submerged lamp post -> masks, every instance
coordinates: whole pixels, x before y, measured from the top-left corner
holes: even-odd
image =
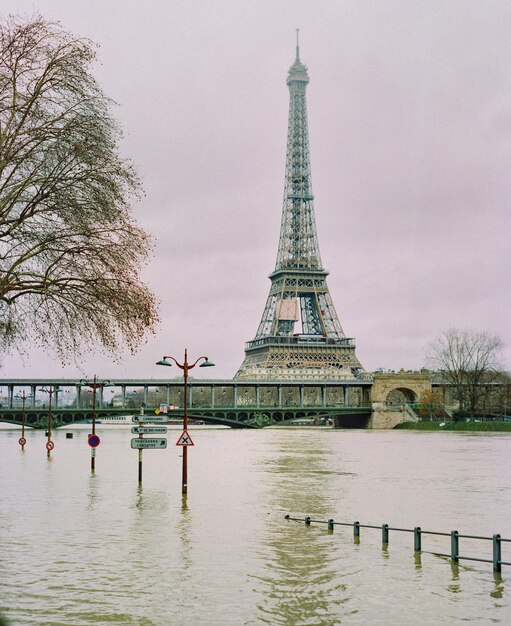
[[[85,386],[92,389],[92,436],[96,437],[96,391],[105,387],[114,386],[109,380],[103,381],[98,381],[95,374],[92,382],[83,378],[77,385],[79,387]],[[89,444],[91,447],[91,471],[95,472],[95,449],[99,443],[99,437],[96,443],[89,440]]]
[[[22,402],[22,432],[20,440],[19,438],[19,443],[23,450],[26,443],[25,434],[25,406],[26,400],[32,397],[30,394],[28,397],[23,389],[23,392],[15,397],[21,398]]]
[[[188,427],[187,401],[187,387],[188,371],[193,368],[201,361],[200,367],[210,367],[215,365],[209,361],[208,357],[204,356],[199,357],[193,364],[188,363],[187,351],[185,348],[183,363],[179,363],[173,356],[164,356],[162,360],[158,361],[156,365],[171,366],[173,365],[167,360],[170,359],[183,371],[184,383],[184,389],[183,400],[184,404],[183,427],[184,431],[186,431]],[[182,494],[187,495],[187,446],[183,446],[182,481]]]
[[[59,388],[57,385],[49,385],[49,388],[41,388],[41,391],[49,394],[48,418],[47,425],[47,441],[46,446],[48,459],[50,458],[50,454],[54,447],[54,443],[51,439],[52,417],[52,397],[55,392],[56,398]]]

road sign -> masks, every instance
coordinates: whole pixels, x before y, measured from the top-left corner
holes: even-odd
[[[131,428],[131,433],[136,434],[163,434],[167,433],[167,428],[163,427],[153,426],[155,427],[147,426],[149,427],[141,426],[135,426]]]
[[[166,423],[168,420],[168,416],[164,414],[158,415],[132,415],[132,421],[135,422],[160,423]]]
[[[19,442],[20,445],[23,446],[26,444],[26,438],[22,437],[20,437]]]
[[[96,448],[91,448],[91,457],[96,457]]]
[[[88,438],[88,443],[91,448],[96,448],[100,443],[100,438],[99,436],[95,434],[91,434]]]
[[[176,443],[177,446],[193,446],[194,444],[187,430],[184,430],[180,437]]]
[[[50,440],[46,442],[46,448],[49,452],[50,451],[54,449],[54,442]]]
[[[163,449],[167,447],[167,438],[145,438],[147,439],[140,438],[131,439],[131,449]]]

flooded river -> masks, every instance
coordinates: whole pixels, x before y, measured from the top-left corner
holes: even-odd
[[[412,533],[390,532],[389,546],[382,547],[380,529],[361,529],[359,543],[354,540],[352,527],[336,526],[332,534],[322,525],[284,520],[285,515],[366,524],[449,532],[455,529],[464,534],[511,537],[511,435],[310,429],[244,431],[200,428],[191,431],[195,446],[189,449],[189,495],[182,501],[180,449],[174,446],[180,431],[168,432],[169,449],[144,451],[143,487],[138,487],[138,453],[130,448],[131,431],[98,426],[101,443],[97,451],[95,475],[91,475],[87,430],[75,430],[73,438],[66,438],[66,431],[54,432],[55,448],[47,460],[44,432],[27,431],[25,452],[18,446],[19,430],[0,430],[1,504],[0,614],[13,626],[33,624],[79,626],[92,624],[214,626],[267,624],[323,626],[338,624],[396,625],[511,624],[511,567],[504,566],[501,576],[493,573],[491,563],[460,561],[458,566],[429,552],[450,553],[450,537],[424,536],[422,546],[426,552],[415,558]],[[492,559],[492,543],[460,539],[460,554]],[[511,543],[503,543],[503,560],[511,562]]]

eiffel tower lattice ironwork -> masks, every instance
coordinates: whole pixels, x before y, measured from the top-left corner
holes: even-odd
[[[363,373],[363,369],[355,354],[355,340],[345,335],[333,304],[326,282],[327,271],[322,267],[315,222],[310,163],[306,99],[306,90],[309,80],[307,68],[300,60],[298,40],[295,60],[289,71],[287,79],[290,95],[284,199],[279,245],[275,269],[270,276],[271,284],[269,295],[255,338],[246,344],[244,361],[235,377],[254,380],[275,379],[347,379],[356,377]]]

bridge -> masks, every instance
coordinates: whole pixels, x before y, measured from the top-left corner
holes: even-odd
[[[276,382],[223,380],[188,380],[188,417],[208,423],[225,425],[234,428],[260,428],[275,425],[290,425],[299,420],[309,420],[318,423],[330,418],[337,427],[366,427],[371,414],[369,391],[372,383],[369,379],[357,380],[351,379],[345,382],[331,381]],[[52,424],[56,427],[90,420],[93,414],[92,391],[73,379],[0,379],[0,423],[21,424],[23,417],[23,395],[25,395],[25,424],[35,428],[46,428],[49,406],[49,395],[46,390],[52,389]],[[137,380],[111,379],[111,386],[97,388],[96,419],[144,413],[149,416],[164,406],[168,408],[169,422],[183,417],[183,380]]]
[[[452,406],[452,393],[444,382],[435,378],[430,371],[396,372],[365,374],[340,380],[247,380],[243,379],[211,380],[188,379],[188,417],[216,424],[222,424],[235,428],[258,428],[278,424],[291,424],[297,420],[318,420],[331,419],[338,428],[391,428],[403,421],[416,420],[417,416],[401,407],[412,405],[434,390],[445,407]],[[55,424],[63,425],[90,419],[92,415],[92,390],[75,379],[0,379],[0,422],[20,424],[22,419],[22,395],[27,396],[25,408],[26,424],[43,429],[47,422],[49,394],[44,391],[52,388],[52,408]],[[169,417],[182,418],[183,396],[183,379],[111,379],[108,387],[98,387],[96,397],[96,411],[98,420],[106,416],[139,414],[142,409],[149,415],[163,405],[169,408]]]

